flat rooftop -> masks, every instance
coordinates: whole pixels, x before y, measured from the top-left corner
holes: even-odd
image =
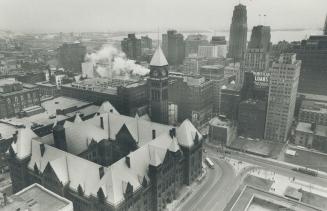
[[[90,79],[86,79],[78,82],[74,82],[70,84],[66,84],[62,86],[65,87],[72,87],[74,88],[88,90],[97,92],[110,94],[115,95],[119,94],[118,93],[117,88],[120,87],[131,88],[136,87],[140,85],[144,85],[147,81],[140,79],[138,80],[130,78],[131,79],[113,78],[115,79],[101,78],[92,78]]]
[[[24,117],[22,118],[14,117],[7,119],[0,119],[0,132],[3,138],[6,139],[10,138],[15,132],[20,125],[25,125],[26,127],[30,127],[36,123],[40,125],[48,125],[52,124],[56,121],[61,121],[67,119],[76,115],[76,112],[86,116],[96,113],[100,107],[92,104],[91,102],[84,101],[72,98],[66,97],[57,97],[43,102],[41,105],[45,110],[44,112],[30,116]],[[71,109],[69,108],[74,108],[71,110],[64,114],[56,114],[56,110],[58,109],[62,110],[67,109]]]
[[[62,210],[73,211],[73,207],[72,202],[50,191],[38,184],[34,184],[17,193],[13,196],[8,199],[9,203],[10,204],[0,209],[6,211],[16,210],[20,208],[20,210],[44,211],[57,211]]]
[[[299,95],[303,95],[305,98],[305,100],[317,101],[322,102],[326,102],[327,104],[327,96],[325,95],[320,95],[305,93],[299,93]]]
[[[222,65],[216,64],[214,65],[205,65],[200,67],[200,69],[206,69],[217,70],[224,69],[224,66]]]
[[[251,186],[245,186],[241,194],[231,209],[231,211],[272,211],[284,209],[290,211],[323,211],[323,210],[303,203],[283,197]]]

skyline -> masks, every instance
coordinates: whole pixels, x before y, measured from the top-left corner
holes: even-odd
[[[115,1],[97,0],[96,3],[85,0],[72,0],[68,1],[60,0],[55,1],[45,0],[32,0],[28,1],[10,0],[2,0],[0,3],[0,29],[29,33],[58,32],[125,31],[123,30],[148,31],[156,31],[159,27],[161,31],[172,28],[183,30],[229,30],[234,6],[238,4],[239,1],[222,0],[218,1],[212,0],[204,0],[200,2],[181,0],[176,1],[170,0],[165,1],[153,0],[143,0],[131,1],[125,0]],[[288,0],[286,3],[285,0],[244,0],[240,2],[247,6],[248,25],[250,30],[254,25],[265,24],[263,25],[270,25],[273,29],[315,29],[322,28],[326,15],[327,1],[323,0]],[[267,14],[265,22],[260,18],[258,14]],[[307,17],[305,14],[311,14]]]

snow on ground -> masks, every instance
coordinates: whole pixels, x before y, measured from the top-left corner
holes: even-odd
[[[274,173],[276,172],[267,171],[260,169],[262,170],[255,170],[250,173],[252,175],[266,179],[268,179],[274,181],[270,189],[270,192],[283,196],[285,192],[287,187],[292,187],[296,189],[301,189],[307,192],[309,192],[325,197],[327,197],[327,188],[321,187],[322,186],[313,185],[307,182],[289,177],[278,174]]]
[[[241,171],[242,172],[245,168],[251,167],[254,167],[255,165],[247,163],[248,162],[241,161],[234,159],[225,157],[225,159],[233,168],[236,175],[239,175]]]

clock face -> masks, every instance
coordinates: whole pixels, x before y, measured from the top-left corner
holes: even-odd
[[[154,71],[153,74],[154,77],[157,77],[158,76],[158,72],[156,71]]]
[[[162,71],[162,76],[166,76],[167,74],[165,70]]]

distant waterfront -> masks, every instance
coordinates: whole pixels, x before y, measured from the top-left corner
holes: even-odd
[[[284,40],[289,41],[300,41],[307,38],[311,35],[322,35],[322,31],[321,30],[313,29],[308,29],[304,30],[275,30],[271,32],[271,41],[274,43],[278,43],[276,42]],[[204,31],[198,33],[200,33],[205,35],[210,39],[212,35],[221,36],[225,36],[228,41],[229,37],[229,31],[203,32]],[[147,33],[136,33],[136,36],[139,37],[147,35],[154,40],[158,40],[158,33],[156,32],[149,32]],[[190,34],[196,34],[197,32],[185,32],[184,34],[184,38],[185,38]],[[117,40],[121,40],[126,36],[118,36],[113,38],[113,39]],[[251,31],[249,31],[248,34],[248,39],[249,41],[251,35]],[[159,34],[163,33],[165,32],[159,32],[161,33]],[[160,38],[161,40],[161,35]]]

